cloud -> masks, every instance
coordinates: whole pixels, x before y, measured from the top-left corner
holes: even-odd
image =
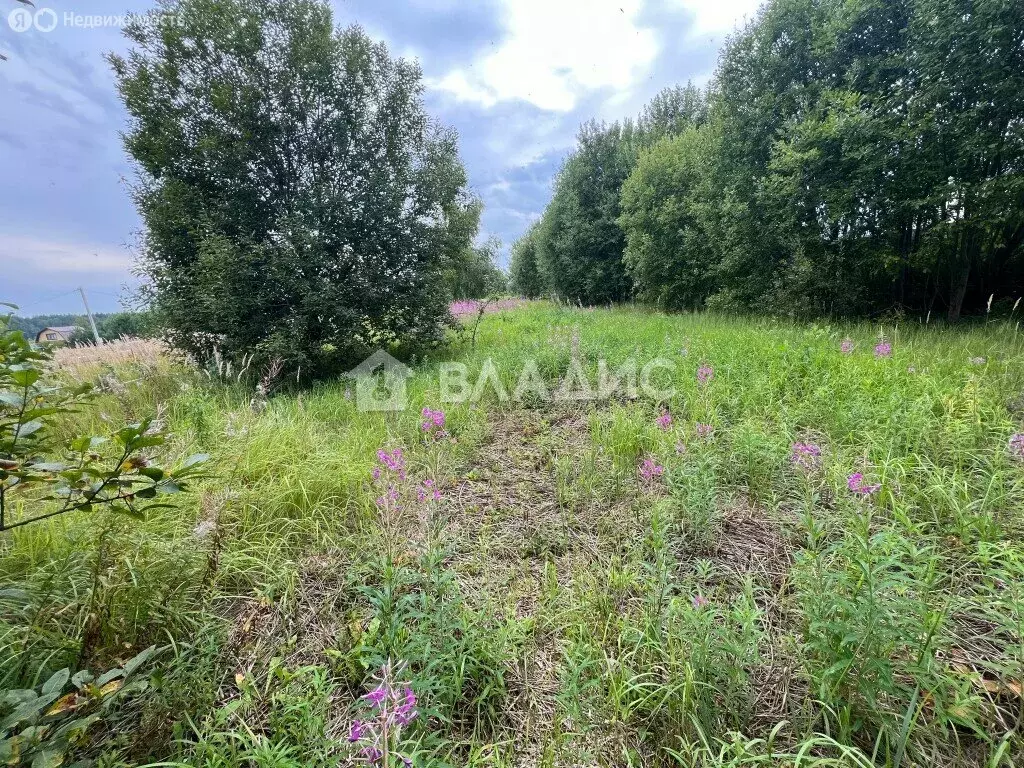
[[[430,73],[447,71],[453,67],[466,64],[502,42],[506,32],[501,21],[500,0],[405,0],[402,4],[380,0],[335,0],[336,19],[342,24],[357,23],[375,37],[385,39],[394,54],[418,58],[425,71]]]
[[[79,243],[56,242],[27,237],[0,237],[0,263],[13,271],[30,270],[40,274],[52,276],[101,275],[119,278],[128,275],[132,265],[132,259],[129,253],[111,249],[107,246],[92,246]]]
[[[133,258],[126,250],[107,246],[28,237],[0,235],[0,261],[4,277],[0,301],[9,301],[19,306],[21,315],[79,310],[76,288],[82,285],[88,293],[93,310],[99,312],[117,311],[122,305],[122,297],[126,298],[139,287],[140,281],[132,272]]]
[[[506,36],[502,44],[469,66],[456,68],[430,83],[462,100],[490,107],[502,101],[521,100],[544,110],[568,111],[574,108],[582,94],[600,88],[622,89],[630,87],[652,61],[656,52],[654,33],[637,25],[636,20],[642,6],[641,0],[508,0],[503,9]]]

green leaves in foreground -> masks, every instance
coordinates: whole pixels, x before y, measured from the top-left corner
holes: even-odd
[[[154,465],[153,450],[164,446],[168,438],[161,424],[151,418],[119,429],[111,437],[80,436],[61,444],[52,436],[49,427],[53,420],[89,404],[93,396],[91,384],[70,388],[48,382],[48,353],[33,348],[21,332],[8,329],[9,318],[0,318],[0,532],[76,510],[92,511],[98,505],[142,520],[148,511],[168,505],[157,498],[184,490],[187,481],[197,477],[207,456],[196,454],[170,470]],[[17,499],[19,509],[28,511],[12,521],[13,502]]]
[[[66,668],[55,673],[37,689],[8,690],[0,703],[0,760],[5,765],[30,765],[34,768],[50,768],[63,765],[67,752],[82,740],[90,727],[101,719],[114,699],[128,690],[141,690],[149,684],[144,680],[129,682],[129,678],[155,652],[155,646],[150,646],[123,665],[97,677],[85,669],[73,674]],[[64,693],[70,682],[74,690]]]

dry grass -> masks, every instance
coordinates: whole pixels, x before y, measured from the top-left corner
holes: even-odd
[[[160,340],[123,337],[117,340],[98,344],[87,344],[57,348],[54,352],[53,361],[58,368],[79,377],[85,377],[98,372],[107,367],[123,366],[127,365],[154,368],[171,359],[171,350]]]

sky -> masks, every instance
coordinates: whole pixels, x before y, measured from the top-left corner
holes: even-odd
[[[691,80],[701,85],[711,78],[724,37],[755,14],[760,0],[332,0],[338,25],[359,24],[371,35],[386,42],[394,55],[418,59],[425,76],[427,109],[436,119],[457,129],[471,187],[484,201],[480,240],[496,235],[507,248],[541,213],[550,198],[553,177],[573,143],[579,125],[589,119],[612,120],[634,116],[662,88]],[[0,94],[0,300],[18,304],[22,315],[82,311],[76,288],[84,286],[94,312],[116,311],[130,304],[139,280],[133,273],[133,249],[142,225],[127,193],[134,171],[119,138],[127,122],[103,53],[126,51],[118,24],[91,26],[72,22],[68,14],[115,17],[152,8],[156,0],[90,0],[87,9],[69,0],[35,0],[37,16],[13,0],[0,2]]]

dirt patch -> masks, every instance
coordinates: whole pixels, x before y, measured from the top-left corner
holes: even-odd
[[[445,512],[448,516],[442,537],[454,546],[447,565],[457,573],[463,594],[473,603],[495,605],[520,620],[539,617],[581,569],[594,569],[643,533],[629,497],[616,497],[611,484],[612,461],[593,453],[587,409],[567,409],[559,412],[519,411],[497,414],[490,427],[490,439],[479,450],[472,465],[448,494]],[[517,766],[540,765],[556,719],[560,651],[556,635],[537,626],[530,646],[509,671],[509,698],[505,714]],[[597,492],[584,495],[573,492],[584,472],[592,483],[597,478]]]
[[[739,576],[751,576],[758,582],[772,587],[775,592],[781,589],[793,564],[794,547],[791,536],[782,522],[772,519],[765,509],[745,499],[736,499],[725,506],[721,532],[713,557],[725,568]]]

